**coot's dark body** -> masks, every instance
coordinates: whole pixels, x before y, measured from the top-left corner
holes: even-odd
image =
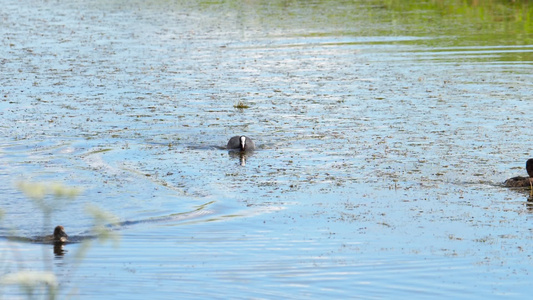
[[[504,184],[507,187],[530,187],[531,189],[531,185],[533,180],[533,159],[528,159],[526,163],[526,170],[529,176],[529,177],[518,176],[516,177],[511,178],[505,181]]]
[[[227,149],[230,150],[238,150],[243,152],[250,151],[254,151],[255,149],[255,145],[252,139],[246,136],[234,136],[228,141],[227,145]]]

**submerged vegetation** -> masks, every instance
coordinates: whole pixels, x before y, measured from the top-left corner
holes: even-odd
[[[472,41],[479,41],[488,40],[487,35],[492,37],[502,34],[507,34],[511,31],[519,36],[515,43],[521,45],[530,44],[532,39],[530,35],[533,31],[533,8],[528,1],[515,1],[503,0],[481,1],[472,0],[468,1],[461,0],[449,1],[438,0],[428,1],[407,1],[391,0],[387,1],[381,1],[389,12],[395,12],[390,16],[397,22],[408,26],[403,28],[415,33],[423,33],[429,28],[435,27],[426,25],[435,22],[446,24],[444,28],[435,28],[444,32],[450,30],[456,34],[472,35]],[[496,40],[490,39],[492,44]]]
[[[222,9],[248,22],[259,22],[266,28],[273,26],[283,29],[299,32],[299,28],[295,28],[295,19],[298,15],[310,16],[296,23],[307,35],[320,36],[336,31],[339,36],[353,35],[358,36],[374,36],[383,35],[419,36],[435,35],[450,36],[465,35],[468,39],[451,39],[455,43],[463,43],[495,42],[494,38],[504,41],[509,31],[518,36],[513,44],[520,45],[531,44],[533,39],[533,7],[529,1],[494,0],[485,1],[473,0],[432,0],[428,1],[402,0],[337,1],[336,1],[258,1],[248,2],[243,5],[242,1],[217,1],[202,4],[208,9]],[[394,26],[375,27],[368,24],[394,24]],[[322,24],[328,24],[329,28],[326,33]]]
[[[235,104],[234,107],[235,108],[240,110],[250,108],[250,106],[243,101],[241,100]]]

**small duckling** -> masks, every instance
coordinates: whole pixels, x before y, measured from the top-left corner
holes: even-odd
[[[68,240],[68,236],[65,232],[64,227],[59,225],[55,227],[53,235],[48,235],[43,238],[47,241],[56,243],[63,242],[67,242]]]
[[[230,150],[239,150],[242,152],[250,151],[254,151],[255,149],[255,145],[252,139],[246,136],[234,136],[228,141],[227,145],[227,149]]]

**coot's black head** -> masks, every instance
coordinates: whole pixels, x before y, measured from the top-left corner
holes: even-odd
[[[528,159],[526,163],[526,169],[529,176],[529,177],[533,177],[533,159]]]

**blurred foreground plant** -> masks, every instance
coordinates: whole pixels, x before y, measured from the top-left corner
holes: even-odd
[[[37,207],[43,214],[43,228],[50,228],[51,215],[57,207],[63,207],[72,201],[81,193],[81,189],[66,186],[60,183],[53,183],[45,184],[47,183],[24,182],[19,182],[17,185],[18,189],[24,193]],[[46,197],[49,195],[54,197]]]
[[[33,298],[36,289],[43,285],[48,288],[48,299],[55,299],[58,285],[56,277],[53,272],[45,271],[28,271],[24,270],[4,275],[0,280],[1,285],[17,285],[25,291],[28,298]]]
[[[102,243],[109,241],[113,243],[114,247],[118,247],[119,243],[120,237],[116,230],[113,230],[109,227],[114,225],[118,223],[118,218],[112,214],[101,209],[93,205],[87,205],[86,212],[91,215],[94,221],[91,231],[96,237],[99,242]],[[86,254],[93,242],[93,240],[89,239],[85,239],[81,244],[74,256],[77,263],[81,263]]]
[[[69,187],[59,183],[49,183],[19,182],[16,187],[25,194],[37,207],[43,214],[43,228],[53,228],[50,225],[51,216],[58,207],[63,207],[72,201],[81,193],[81,189],[73,187]],[[33,298],[38,290],[43,287],[47,288],[47,299],[54,299],[57,297],[58,287],[58,281],[56,276],[52,269],[52,263],[45,264],[47,270],[43,271],[20,270],[16,272],[6,274],[0,277],[0,285],[17,285],[25,292],[28,299]],[[108,241],[113,242],[114,246],[118,246],[119,239],[119,235],[116,230],[109,229],[111,225],[118,223],[118,218],[110,213],[100,209],[93,205],[88,205],[85,210],[94,220],[91,231],[95,239],[88,238],[82,241],[73,257],[74,261],[73,267],[74,271],[81,263],[92,243],[95,240],[101,243]],[[5,212],[0,209],[0,220]],[[47,254],[43,253],[43,261]],[[43,247],[43,251],[47,248]]]

